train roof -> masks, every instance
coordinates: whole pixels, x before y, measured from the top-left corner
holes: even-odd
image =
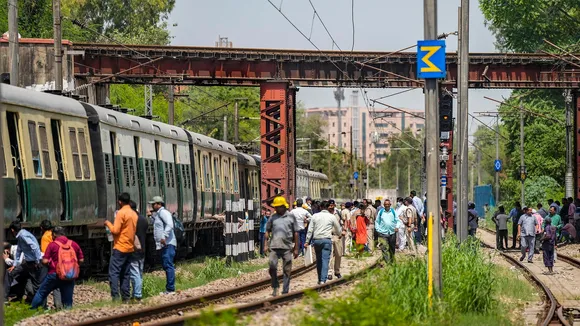
[[[94,124],[96,119],[102,123],[122,128],[146,133],[155,134],[169,138],[176,139],[187,142],[188,138],[185,132],[182,128],[136,116],[109,109],[96,105],[83,102],[83,106],[87,109],[87,113],[91,122]]]
[[[5,84],[0,84],[1,99],[2,103],[17,105],[32,108],[43,111],[56,113],[85,118],[87,118],[87,114],[81,104],[76,100],[68,97],[31,90]],[[34,92],[34,96],[30,95]]]
[[[297,174],[303,176],[307,176],[311,178],[316,178],[324,180],[328,180],[328,178],[325,174],[309,170],[297,168]]]
[[[254,166],[258,166],[254,157],[248,154],[240,152],[238,152],[238,161],[240,164],[241,165]]]
[[[261,156],[253,154],[254,155],[250,155],[255,159],[257,165],[260,165],[261,163]]]
[[[229,143],[212,138],[205,135],[200,134],[187,130],[184,131],[191,136],[194,145],[205,148],[226,152],[232,155],[236,155],[237,151],[235,148],[235,146]]]

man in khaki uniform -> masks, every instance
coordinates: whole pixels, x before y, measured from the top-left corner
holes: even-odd
[[[367,199],[363,199],[363,203],[365,207],[365,212],[364,210],[365,217],[366,215],[369,220],[369,224],[367,226],[367,245],[370,253],[374,250],[374,238],[375,226],[376,210],[372,205],[371,201]]]
[[[341,259],[343,255],[343,238],[346,233],[344,230],[344,223],[343,223],[339,213],[336,208],[336,204],[334,200],[329,200],[329,205],[328,209],[329,213],[333,214],[337,220],[342,229],[341,233],[336,233],[333,229],[332,236],[332,252],[330,261],[329,266],[333,266],[333,270],[329,270],[328,280],[332,280],[332,274],[334,274],[337,278],[341,278],[342,276],[340,272],[341,263]]]

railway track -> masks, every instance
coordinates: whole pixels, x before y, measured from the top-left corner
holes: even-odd
[[[556,325],[561,325],[570,326],[574,325],[574,315],[573,309],[566,309],[561,305],[548,287],[524,264],[517,259],[501,251],[498,251],[499,254],[517,268],[523,271],[527,279],[534,283],[537,287],[541,289],[549,304],[546,307],[545,313],[541,322],[541,326]],[[558,254],[558,259],[562,260],[575,267],[580,269],[580,261],[563,254]],[[496,248],[480,239],[484,246],[491,249],[495,249]],[[495,235],[494,231],[483,228],[479,230]]]
[[[270,297],[260,300],[216,309],[212,313],[219,315],[228,312],[235,312],[238,316],[263,310],[269,310],[276,306],[303,298],[307,293],[312,291],[321,292],[329,291],[334,288],[352,283],[357,279],[366,274],[371,270],[379,266],[381,260],[377,259],[373,264],[353,274],[326,283],[301,290],[288,293],[288,294],[275,297]],[[189,325],[202,317],[200,310],[195,312],[163,319],[155,320],[145,323],[141,323],[142,326],[180,325]]]
[[[127,312],[120,314],[81,322],[72,324],[78,326],[94,326],[117,325],[131,325],[136,322],[141,323],[152,320],[179,315],[184,311],[208,305],[211,303],[227,298],[234,298],[249,292],[253,292],[270,286],[271,278],[265,278],[255,282],[243,285],[223,291],[213,293],[208,295],[192,297],[185,300],[163,304]],[[315,263],[297,268],[292,271],[292,276],[294,277],[303,275],[315,269]],[[280,273],[277,278],[281,279],[283,277]]]

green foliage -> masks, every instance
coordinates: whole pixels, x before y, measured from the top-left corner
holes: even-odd
[[[174,104],[175,112],[175,125],[183,126],[192,131],[223,140],[223,115],[227,116],[228,126],[228,141],[233,143],[234,137],[234,105],[237,98],[240,119],[239,124],[239,138],[241,143],[249,143],[259,137],[260,131],[259,120],[249,119],[259,117],[259,109],[260,101],[258,88],[246,87],[235,87],[218,86],[205,88],[199,87],[185,87],[175,98]],[[127,85],[110,85],[110,97],[111,103],[135,110],[129,114],[140,115],[145,115],[144,86]],[[168,86],[157,86],[153,88],[154,94],[153,100],[153,115],[158,117],[158,121],[168,122]]]
[[[505,105],[499,108],[502,123],[500,132],[510,140],[499,143],[504,155],[505,174],[502,174],[501,191],[501,202],[512,203],[519,198],[519,153],[520,120],[518,107],[522,105],[529,112],[525,113],[525,147],[525,163],[528,173],[528,179],[525,186],[527,191],[535,193],[529,198],[535,202],[537,198],[551,197],[563,193],[564,175],[566,170],[565,159],[565,105],[561,90],[537,90],[533,91],[515,91]],[[527,1],[479,0],[480,6],[490,30],[495,34],[497,42],[496,46],[503,51],[526,52],[536,52],[541,51],[558,52],[558,50],[543,41],[547,40],[571,52],[579,50],[580,26],[580,11],[576,0],[547,0]],[[545,176],[553,178],[555,182],[541,182],[536,185],[531,181]],[[550,195],[540,196],[541,186]],[[487,164],[481,167],[489,172],[492,166]]]
[[[22,302],[11,302],[10,304],[5,306],[4,308],[3,325],[10,326],[14,325],[21,320],[25,318],[31,317],[38,313],[40,313],[41,309],[35,310],[31,310],[29,304]]]
[[[79,42],[111,42],[100,34],[104,34],[124,43],[137,44],[169,44],[171,39],[167,26],[168,16],[174,7],[175,0],[162,1],[158,0],[129,0],[125,1],[113,0],[61,0],[62,22],[62,29],[63,39]],[[53,38],[53,19],[52,0],[18,0],[18,16],[19,32],[23,38]],[[8,31],[8,0],[2,0],[0,4],[0,30]],[[98,35],[92,32],[72,24],[71,19],[78,19],[93,30],[97,31]]]
[[[205,309],[201,311],[201,317],[195,321],[191,320],[186,321],[185,325],[192,326],[211,326],[215,325],[220,326],[230,326],[239,325],[238,318],[234,315],[238,312],[235,310],[230,310],[217,314],[211,309]]]
[[[419,194],[421,187],[421,170],[423,165],[422,150],[423,146],[422,135],[415,136],[410,130],[406,130],[402,134],[389,137],[389,148],[393,149],[387,157],[379,166],[382,176],[382,183],[383,189],[391,189],[398,188],[400,194],[407,194],[412,190],[418,190]],[[371,173],[372,181],[371,186],[378,187],[378,176],[372,177],[374,173]],[[397,185],[397,168],[399,174],[398,179],[399,183]]]
[[[522,0],[479,0],[481,10],[488,26],[496,37],[496,45],[500,50],[520,52],[535,52],[540,48],[544,47],[543,38],[564,45],[576,43],[580,37],[580,13],[577,0],[536,0],[532,1]]]
[[[551,177],[547,176],[539,176],[525,181],[525,203],[529,205],[533,205],[535,207],[537,203],[544,203],[544,206],[547,202],[547,199],[556,199],[563,198],[564,194],[563,187]]]
[[[530,294],[530,285],[522,281],[506,286],[517,277],[504,271],[497,273],[502,267],[496,267],[487,259],[477,240],[472,240],[460,246],[451,235],[444,244],[442,257],[444,294],[441,300],[434,300],[431,308],[427,295],[428,283],[425,272],[427,267],[426,261],[422,258],[401,259],[395,264],[371,274],[368,278],[355,287],[351,293],[329,299],[322,299],[313,294],[310,304],[313,310],[306,314],[298,312],[300,325],[432,325],[469,324],[469,320],[481,320],[483,324],[496,325],[509,324],[507,317],[512,313],[508,308],[499,304],[498,296],[507,296],[510,300],[525,294]],[[516,289],[523,289],[521,293],[512,293]]]

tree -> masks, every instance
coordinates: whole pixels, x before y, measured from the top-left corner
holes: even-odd
[[[500,106],[500,113],[502,121],[501,131],[509,140],[499,142],[505,153],[506,174],[501,183],[502,198],[512,201],[519,196],[521,185],[519,178],[519,140],[520,130],[519,108],[520,104],[528,111],[535,114],[525,113],[525,143],[524,147],[525,163],[528,173],[528,179],[525,184],[526,191],[534,189],[535,180],[546,180],[550,178],[555,182],[540,182],[538,187],[549,187],[543,191],[562,192],[565,169],[565,133],[564,116],[564,103],[561,91],[551,90],[536,90],[532,91],[515,91],[507,102],[508,106]],[[558,50],[545,43],[545,39],[569,51],[577,51],[580,47],[578,41],[580,37],[580,12],[577,0],[542,0],[530,1],[480,0],[480,5],[488,26],[496,37],[496,46],[502,51],[525,52],[537,52],[541,50],[558,53]]]
[[[127,0],[123,1],[115,0],[61,0],[62,26],[63,39],[67,39],[75,42],[110,42],[104,35],[115,38],[124,43],[168,45],[171,39],[167,27],[167,18],[174,6],[175,0],[162,1],[156,0]],[[23,38],[53,38],[53,19],[52,0],[18,0],[18,14],[19,32]],[[8,31],[8,0],[4,0],[0,6],[0,30]],[[77,19],[92,30],[81,28],[72,23],[72,19]]]
[[[546,47],[542,40],[546,39],[564,46],[576,44],[580,36],[580,12],[577,0],[536,0],[532,1],[516,0],[509,1],[503,0],[479,0],[486,23],[496,37],[496,45],[501,51],[534,52]]]

